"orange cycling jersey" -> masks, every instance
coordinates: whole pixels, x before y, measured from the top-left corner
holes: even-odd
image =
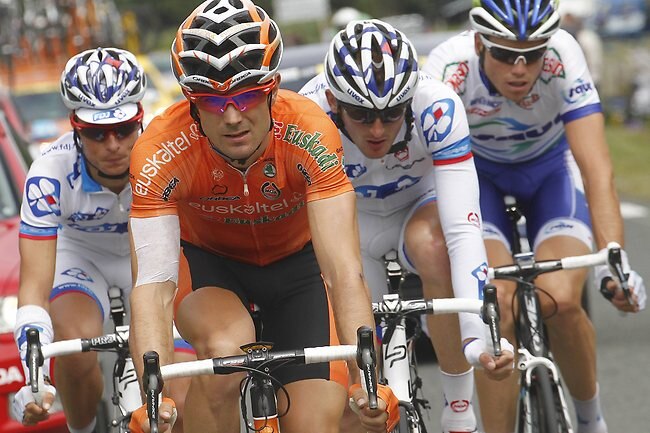
[[[308,99],[290,91],[280,90],[272,109],[273,125],[268,146],[260,157],[244,172],[235,168],[213,150],[190,115],[188,101],[176,103],[151,122],[138,140],[132,152],[130,169],[133,194],[131,218],[143,218],[178,214],[182,239],[210,252],[257,265],[266,265],[299,250],[311,239],[306,206],[307,202],[336,196],[354,190],[342,168],[342,147],[338,130],[321,109]]]

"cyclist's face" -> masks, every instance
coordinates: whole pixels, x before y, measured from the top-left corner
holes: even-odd
[[[82,129],[77,129],[83,147],[83,151],[86,159],[90,160],[91,166],[87,168],[92,171],[97,169],[106,174],[111,175],[119,175],[128,171],[131,151],[138,136],[141,128],[141,123],[138,121],[133,122],[133,128],[127,128],[111,130],[104,128],[99,129],[88,128],[88,131],[93,133],[87,133]],[[104,131],[101,134],[97,131]]]
[[[262,95],[261,103],[251,104],[241,111],[233,103],[225,105],[224,111],[204,108],[197,104],[197,107],[201,121],[201,126],[205,134],[213,145],[227,156],[233,159],[242,159],[249,158],[254,151],[257,156],[265,150],[269,140],[269,132],[271,117],[269,110],[269,100],[272,105],[277,94],[278,88],[277,83],[268,95]],[[257,158],[252,158],[247,161],[248,166]],[[261,142],[262,144],[256,152]]]
[[[511,56],[507,56],[508,52],[500,47],[511,47],[517,49],[523,49],[535,47],[541,45],[540,41],[513,41],[501,38],[490,36],[488,41],[499,46],[488,49],[477,32],[475,36],[475,49],[478,56],[483,52],[484,59],[483,66],[485,74],[501,95],[515,102],[520,102],[531,90],[542,70],[544,62],[544,56],[538,56],[545,51],[541,48],[539,53],[529,52],[524,54],[533,60],[524,62],[524,56],[519,57],[521,53],[511,53]],[[509,59],[515,59],[514,65]]]
[[[404,122],[404,113],[398,116],[392,116],[387,120],[383,120],[378,116],[373,118],[369,124],[358,120],[358,116],[348,113],[343,105],[337,102],[332,93],[328,90],[326,93],[330,109],[334,112],[338,113],[352,141],[367,158],[376,159],[383,158],[388,153],[396,138]]]

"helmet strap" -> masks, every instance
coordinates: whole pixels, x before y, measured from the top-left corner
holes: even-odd
[[[479,54],[479,67],[482,77],[487,84],[488,90],[491,94],[495,94],[499,95],[500,94],[496,87],[491,81],[485,72],[484,64],[485,60],[485,57],[487,49],[483,47]]]

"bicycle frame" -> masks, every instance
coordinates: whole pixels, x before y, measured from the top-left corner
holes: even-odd
[[[558,370],[549,347],[538,294],[534,281],[538,275],[559,270],[593,266],[607,263],[622,284],[624,291],[628,289],[621,268],[620,246],[614,242],[608,245],[606,254],[597,253],[554,260],[536,261],[533,252],[521,252],[521,236],[517,224],[522,215],[516,204],[506,200],[506,211],[512,225],[513,240],[512,245],[514,264],[489,269],[488,277],[516,281],[516,290],[515,294],[519,308],[515,318],[515,331],[518,347],[519,358],[517,365],[521,372],[515,432],[520,433],[573,433],[573,429],[566,399]]]

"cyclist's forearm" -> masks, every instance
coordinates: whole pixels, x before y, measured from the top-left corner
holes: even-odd
[[[135,287],[130,297],[131,315],[131,324],[129,341],[131,352],[138,373],[138,377],[141,381],[143,369],[143,354],[148,351],[155,351],[159,354],[161,366],[172,362],[173,346],[173,333],[172,329],[173,305],[175,286],[173,282],[168,281],[161,283],[153,283]]]
[[[56,239],[44,240],[36,240],[20,237],[19,244],[21,260],[20,279],[20,285],[18,297],[18,306],[31,305],[37,305],[49,311],[49,297],[53,284],[56,255]]]

